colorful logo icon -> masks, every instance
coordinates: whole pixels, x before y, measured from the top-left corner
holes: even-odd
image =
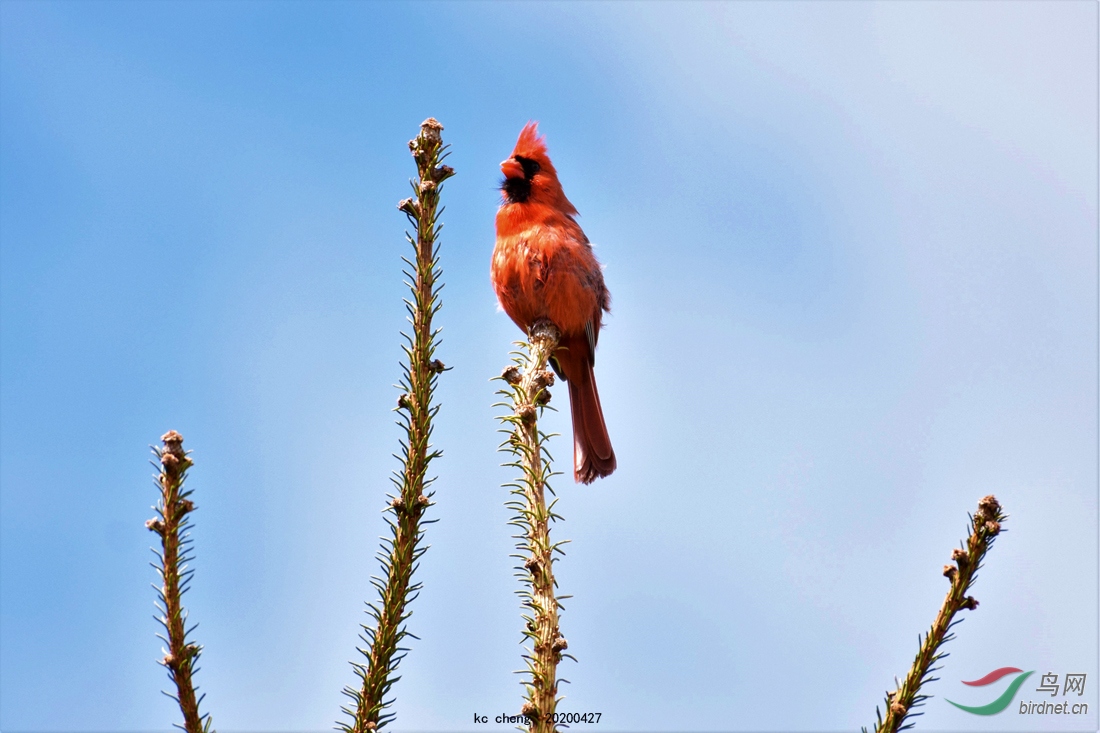
[[[983,706],[967,706],[947,700],[951,704],[964,711],[973,714],[986,716],[1000,713],[1010,705],[1014,697],[1023,683],[1034,671],[1028,671],[1015,678],[998,698]],[[1024,671],[1014,667],[1004,667],[995,670],[977,680],[971,681],[963,681],[963,684],[971,686],[982,686],[989,685],[1009,675],[1020,673]]]

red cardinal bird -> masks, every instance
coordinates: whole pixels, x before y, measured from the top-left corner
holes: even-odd
[[[578,212],[565,195],[535,121],[524,126],[511,157],[501,163],[503,202],[496,216],[497,237],[491,268],[492,284],[505,313],[526,333],[536,320],[547,317],[561,331],[561,340],[551,362],[556,371],[568,383],[574,436],[574,480],[587,484],[614,471],[616,460],[606,428],[593,371],[594,358],[604,311],[609,311],[610,298],[599,263],[587,238],[575,219]]]

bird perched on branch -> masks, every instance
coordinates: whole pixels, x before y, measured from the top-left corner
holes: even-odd
[[[574,438],[574,480],[586,484],[613,473],[617,461],[607,431],[593,371],[595,353],[604,311],[609,311],[610,297],[590,242],[575,219],[578,212],[565,195],[547,151],[544,138],[539,136],[535,121],[524,126],[511,156],[501,163],[503,202],[496,216],[496,243],[491,266],[491,281],[503,309],[526,334],[538,319],[549,319],[562,334],[551,363],[557,374],[568,383]]]

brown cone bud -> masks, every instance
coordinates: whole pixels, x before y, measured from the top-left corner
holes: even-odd
[[[994,495],[988,495],[979,500],[979,513],[990,519],[997,517],[1001,510],[1001,506]]]
[[[501,376],[506,382],[514,386],[518,384],[521,380],[521,371],[518,366],[512,365],[505,368],[502,373]]]
[[[421,131],[420,136],[428,142],[437,143],[441,142],[441,132],[445,127],[435,119],[430,117],[421,123]]]

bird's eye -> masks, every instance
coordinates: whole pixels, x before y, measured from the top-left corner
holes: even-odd
[[[540,164],[535,160],[520,156],[515,156],[515,160],[523,167],[525,178],[529,180],[541,170]]]

